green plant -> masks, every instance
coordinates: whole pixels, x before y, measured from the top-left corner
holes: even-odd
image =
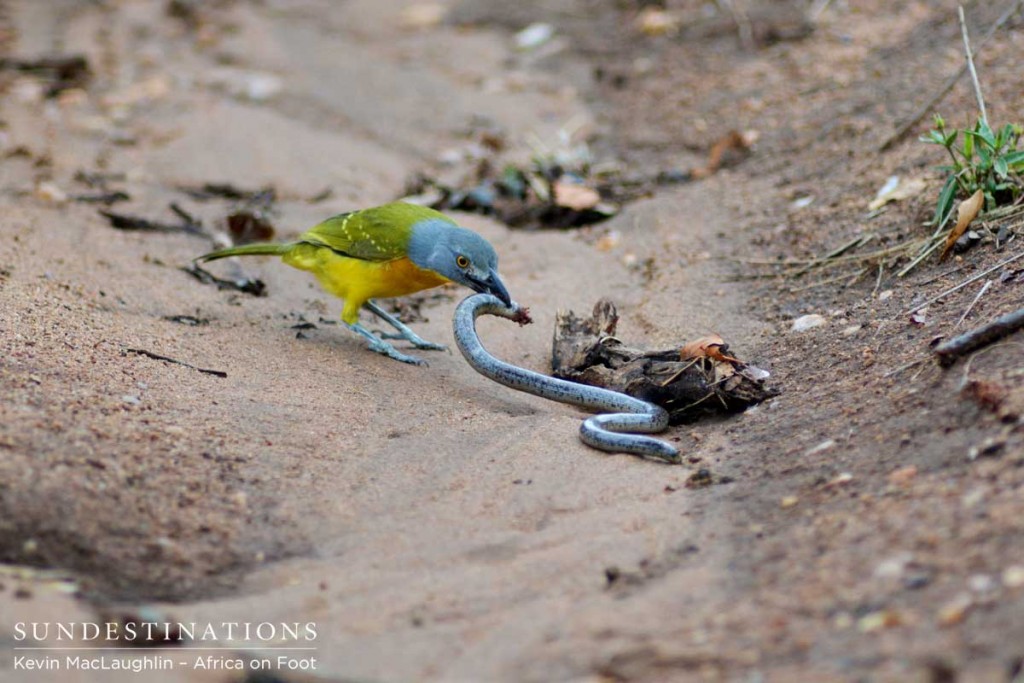
[[[942,116],[934,115],[935,128],[919,140],[944,147],[952,160],[952,165],[940,167],[949,175],[940,193],[934,219],[935,225],[941,225],[946,219],[958,194],[965,198],[982,189],[985,199],[985,209],[989,211],[1014,201],[1024,192],[1024,150],[1018,151],[1017,145],[1024,131],[1019,124],[1007,124],[995,133],[983,118],[979,119],[973,128],[948,130]],[[958,137],[962,142],[957,146]]]

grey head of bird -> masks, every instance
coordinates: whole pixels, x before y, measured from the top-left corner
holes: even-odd
[[[511,298],[498,273],[498,257],[492,245],[478,234],[441,219],[426,219],[413,224],[408,250],[409,259],[418,267],[433,271],[452,281],[463,285],[475,291],[494,295],[507,305],[511,305]]]

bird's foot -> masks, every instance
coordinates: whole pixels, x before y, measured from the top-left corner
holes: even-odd
[[[414,365],[423,366],[428,364],[420,358],[402,353],[396,349],[388,342],[378,337],[360,324],[350,324],[344,323],[349,329],[363,337],[367,340],[370,350],[398,361]]]
[[[373,301],[367,301],[363,307],[392,326],[397,332],[379,332],[379,338],[386,339],[405,340],[412,344],[415,348],[423,350],[435,350],[446,351],[448,346],[427,341],[416,334],[413,330],[383,309]]]
[[[370,343],[369,348],[375,352],[401,362],[413,365],[422,366],[427,366],[426,361],[414,356],[402,353],[396,349],[390,343],[380,340],[376,343]]]
[[[380,331],[379,335],[381,339],[404,340],[410,342],[416,349],[427,350],[448,351],[448,346],[441,344],[432,342],[425,340],[414,333],[407,335],[398,332],[394,333],[389,333]]]

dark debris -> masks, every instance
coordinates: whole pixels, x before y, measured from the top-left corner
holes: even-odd
[[[246,278],[234,280],[217,277],[197,264],[193,263],[186,267],[181,267],[180,270],[189,274],[203,284],[214,284],[220,289],[234,290],[259,297],[266,296],[267,292],[266,284],[258,278]]]
[[[91,76],[91,71],[87,58],[83,55],[53,55],[34,59],[0,58],[0,70],[16,71],[33,75],[47,81],[46,97],[51,98],[55,97],[66,90],[85,87]]]
[[[175,204],[171,204],[171,209],[182,219],[180,223],[169,223],[147,219],[141,217],[104,210],[99,210],[100,214],[106,218],[115,229],[131,231],[168,232],[180,232],[198,235],[207,235],[201,223]]]

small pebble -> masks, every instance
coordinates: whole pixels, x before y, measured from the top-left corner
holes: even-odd
[[[984,574],[976,574],[969,577],[967,583],[968,587],[973,591],[979,593],[986,593],[995,590],[997,586],[996,581],[988,575]]]
[[[43,181],[36,186],[35,195],[40,200],[56,203],[65,203],[68,199],[67,194],[55,184],[47,181]]]
[[[834,488],[842,486],[852,482],[854,478],[853,474],[849,472],[843,472],[825,484],[825,488]]]
[[[958,595],[939,609],[937,616],[938,623],[942,626],[951,626],[962,622],[973,604],[973,600],[969,593],[963,593]]]
[[[966,509],[974,508],[984,500],[986,496],[985,490],[981,488],[977,488],[965,494],[961,499],[962,506]]]
[[[885,559],[877,565],[873,573],[874,577],[878,579],[897,579],[901,577],[909,564],[913,561],[913,554],[904,552]]]
[[[1024,565],[1011,565],[1003,570],[1001,577],[1003,585],[1009,588],[1018,588],[1024,586]]]
[[[870,633],[878,631],[882,629],[902,625],[902,619],[897,611],[885,609],[866,615],[858,620],[857,625],[858,630],[863,633]]]
[[[784,496],[780,501],[780,506],[785,509],[790,508],[796,506],[799,502],[799,498],[796,496]]]
[[[831,449],[836,445],[836,441],[832,439],[829,439],[818,444],[805,452],[805,456],[811,456],[826,452]]]
[[[543,23],[534,23],[519,31],[515,36],[515,42],[517,47],[522,50],[528,50],[533,49],[547,42],[554,36],[555,30],[551,24]]]
[[[435,3],[418,3],[409,6],[403,9],[400,14],[400,22],[403,27],[411,29],[423,29],[432,28],[440,24],[443,20],[446,13],[446,9],[443,4]]]
[[[888,475],[888,479],[891,484],[903,486],[909,484],[916,476],[918,472],[918,468],[914,465],[910,465],[897,469]]]
[[[814,196],[806,196],[798,198],[792,202],[791,206],[795,209],[801,209],[806,207],[810,205],[814,200]]]
[[[801,332],[827,325],[828,321],[824,316],[817,314],[810,314],[798,318],[793,321],[791,329],[796,332]]]
[[[141,403],[141,399],[139,397],[132,395],[123,395],[122,398],[122,402],[129,405],[138,405]]]

